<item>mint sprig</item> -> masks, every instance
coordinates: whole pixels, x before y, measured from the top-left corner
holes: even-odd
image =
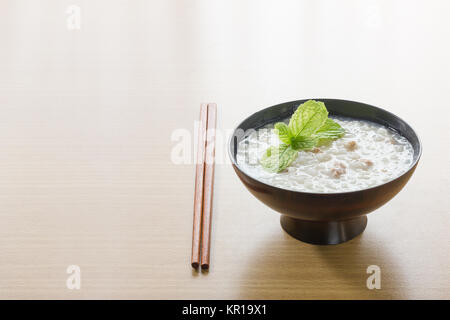
[[[345,131],[340,125],[328,117],[328,112],[323,102],[311,100],[309,100],[299,106],[292,116],[287,126],[284,122],[279,122],[274,125],[274,131],[278,136],[282,143],[278,146],[272,146],[267,149],[260,160],[261,165],[268,171],[273,172],[279,172],[287,168],[298,156],[298,150],[309,150],[317,146],[325,144],[344,135]]]

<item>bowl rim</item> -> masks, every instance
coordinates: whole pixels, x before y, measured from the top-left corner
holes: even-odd
[[[417,166],[419,160],[422,154],[422,142],[416,130],[407,122],[398,116],[382,108],[357,101],[352,100],[329,98],[312,98],[308,99],[299,99],[285,102],[270,106],[253,113],[238,124],[233,130],[232,134],[228,140],[228,154],[233,166],[242,174],[251,179],[268,187],[281,191],[286,191],[301,194],[305,194],[321,196],[347,194],[351,194],[369,190],[379,188],[392,182],[406,175]],[[418,154],[415,160],[411,164],[407,170],[400,175],[380,184],[362,189],[338,192],[316,192],[302,191],[278,187],[264,182],[246,173],[239,165],[235,159],[232,149],[232,144],[235,133],[241,126],[246,121],[256,114],[264,111],[270,108],[291,103],[302,103],[309,100],[317,100],[315,101],[331,100],[361,104],[361,105],[370,107],[380,111],[385,112],[406,124],[411,128],[418,141]],[[392,131],[395,128],[391,128]]]

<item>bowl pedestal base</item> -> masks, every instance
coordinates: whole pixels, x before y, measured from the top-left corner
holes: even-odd
[[[337,221],[331,221],[323,222],[302,220],[289,217],[285,215],[281,215],[280,222],[283,229],[291,236],[297,239],[308,243],[322,245],[337,244],[345,242],[355,237],[363,232],[367,224],[367,218],[365,215],[353,219]]]

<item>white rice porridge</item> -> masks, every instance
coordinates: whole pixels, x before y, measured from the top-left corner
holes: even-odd
[[[413,160],[413,150],[409,141],[394,131],[373,122],[340,117],[330,117],[346,130],[345,135],[325,146],[317,147],[310,151],[299,151],[299,157],[285,170],[278,173],[272,173],[265,170],[259,163],[259,159],[268,147],[280,144],[278,137],[273,131],[273,124],[257,130],[241,141],[238,146],[237,162],[244,172],[262,182],[281,188],[299,191],[324,193],[343,192],[364,189],[378,185],[397,177],[409,169]]]

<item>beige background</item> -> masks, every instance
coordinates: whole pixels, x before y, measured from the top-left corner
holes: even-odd
[[[448,96],[450,88],[449,1],[55,1],[1,1],[0,5],[0,298],[75,298],[284,298],[288,299],[343,298],[450,298],[449,147],[450,140]],[[194,165],[175,165],[171,160],[171,150],[176,144],[170,137],[175,129],[193,130],[201,102],[214,101],[219,106],[218,125],[222,130],[233,129],[243,118],[260,109],[280,102],[311,97],[341,98],[367,102],[387,109],[408,121],[419,132],[425,151],[413,179],[395,199],[369,216],[368,228],[360,237],[339,246],[321,247],[304,244],[289,237],[280,228],[278,215],[250,196],[227,163],[216,165],[216,172],[212,243],[212,268],[208,274],[196,274],[189,266],[191,243]],[[382,290],[366,289],[366,268],[373,263],[382,268]],[[66,289],[66,267],[72,264],[81,266],[82,284],[79,291]],[[70,3],[81,6],[81,30],[68,31],[66,8]],[[219,140],[218,157],[225,160],[224,142]]]

